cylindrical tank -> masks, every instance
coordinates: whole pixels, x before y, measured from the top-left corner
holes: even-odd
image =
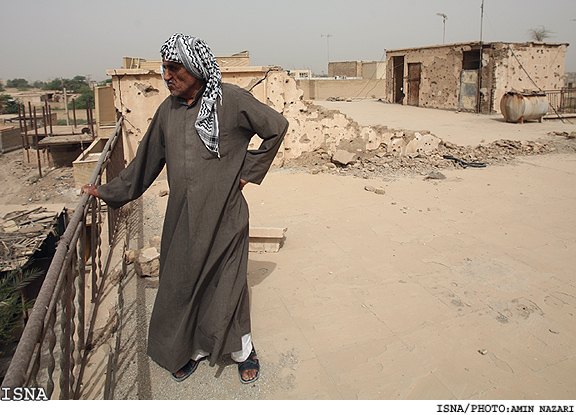
[[[500,104],[501,112],[507,122],[517,122],[521,123],[526,120],[538,119],[542,123],[542,118],[548,111],[549,104],[546,94],[534,92],[521,92],[513,91],[511,92],[507,92],[502,98]]]

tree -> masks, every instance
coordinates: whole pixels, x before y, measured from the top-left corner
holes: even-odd
[[[18,113],[18,105],[15,99],[11,96],[7,94],[1,94],[0,97],[0,114],[14,114]]]
[[[85,76],[76,76],[72,79],[60,78],[44,83],[43,89],[48,90],[62,90],[65,88],[71,92],[81,93],[82,88],[89,87],[88,81]]]
[[[92,89],[88,86],[83,86],[76,92],[80,92],[80,96],[75,99],[75,105],[74,103],[76,109],[86,109],[88,101],[90,103],[90,107],[94,110],[94,93]],[[68,106],[72,110],[72,103],[70,102]]]
[[[23,289],[43,273],[38,269],[33,269],[27,270],[17,269],[9,272],[5,277],[0,277],[0,344],[8,344],[13,340],[12,336],[14,332],[22,323],[22,318],[33,303],[32,301],[27,301],[22,293]]]
[[[541,25],[534,29],[529,29],[528,33],[533,41],[541,42],[547,40],[545,39],[551,38],[554,32],[553,32]]]
[[[23,89],[27,89],[31,87],[29,86],[28,81],[22,78],[14,78],[16,79],[8,80],[6,82],[6,86],[10,88],[16,88],[20,90]]]

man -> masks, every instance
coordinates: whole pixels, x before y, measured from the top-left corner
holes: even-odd
[[[259,377],[259,363],[252,343],[247,282],[248,240],[248,206],[240,190],[249,182],[260,184],[269,169],[288,127],[288,123],[284,117],[239,87],[221,82],[221,74],[215,58],[207,44],[201,39],[176,33],[166,41],[161,49],[163,78],[171,94],[159,107],[140,144],[135,158],[117,178],[102,186],[85,185],[81,191],[102,198],[111,208],[117,208],[141,196],[166,165],[170,192],[162,234],[159,285],[149,327],[148,352],[152,359],[171,372],[175,380],[182,381],[195,371],[199,361],[209,356],[211,367],[221,355],[230,353],[233,360],[237,362],[241,383],[251,383]],[[255,134],[264,139],[258,150],[247,151],[249,140]]]

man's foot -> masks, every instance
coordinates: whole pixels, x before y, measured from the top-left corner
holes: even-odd
[[[191,360],[184,366],[179,370],[176,372],[172,374],[173,379],[177,381],[178,382],[182,382],[195,372],[201,359],[197,361]]]
[[[254,347],[252,347],[252,350],[249,356],[245,361],[238,363],[238,368],[240,380],[243,384],[248,384],[254,382],[258,379],[260,367],[258,359]]]

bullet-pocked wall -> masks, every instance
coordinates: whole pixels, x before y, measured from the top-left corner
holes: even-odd
[[[516,43],[494,42],[490,43],[471,42],[418,48],[386,50],[386,101],[409,105],[444,109],[467,110],[480,110],[485,113],[500,112],[500,100],[505,93],[513,90],[549,90],[560,89],[563,85],[565,59],[568,43]]]
[[[333,155],[338,149],[344,149],[355,153],[378,149],[385,149],[395,154],[405,154],[436,149],[440,139],[426,132],[416,132],[400,130],[390,130],[382,126],[361,126],[338,111],[328,110],[303,99],[303,91],[297,87],[296,81],[287,72],[275,67],[253,67],[231,68],[222,68],[223,81],[233,83],[251,91],[255,97],[284,115],[290,124],[287,134],[274,163],[280,165],[287,159],[297,158],[303,153],[322,149]],[[159,69],[119,69],[106,71],[112,78],[112,86],[114,90],[114,106],[124,117],[123,133],[125,157],[128,163],[135,155],[139,144],[157,108],[169,93],[161,77]],[[259,141],[256,137],[251,144],[252,148],[258,145]]]

